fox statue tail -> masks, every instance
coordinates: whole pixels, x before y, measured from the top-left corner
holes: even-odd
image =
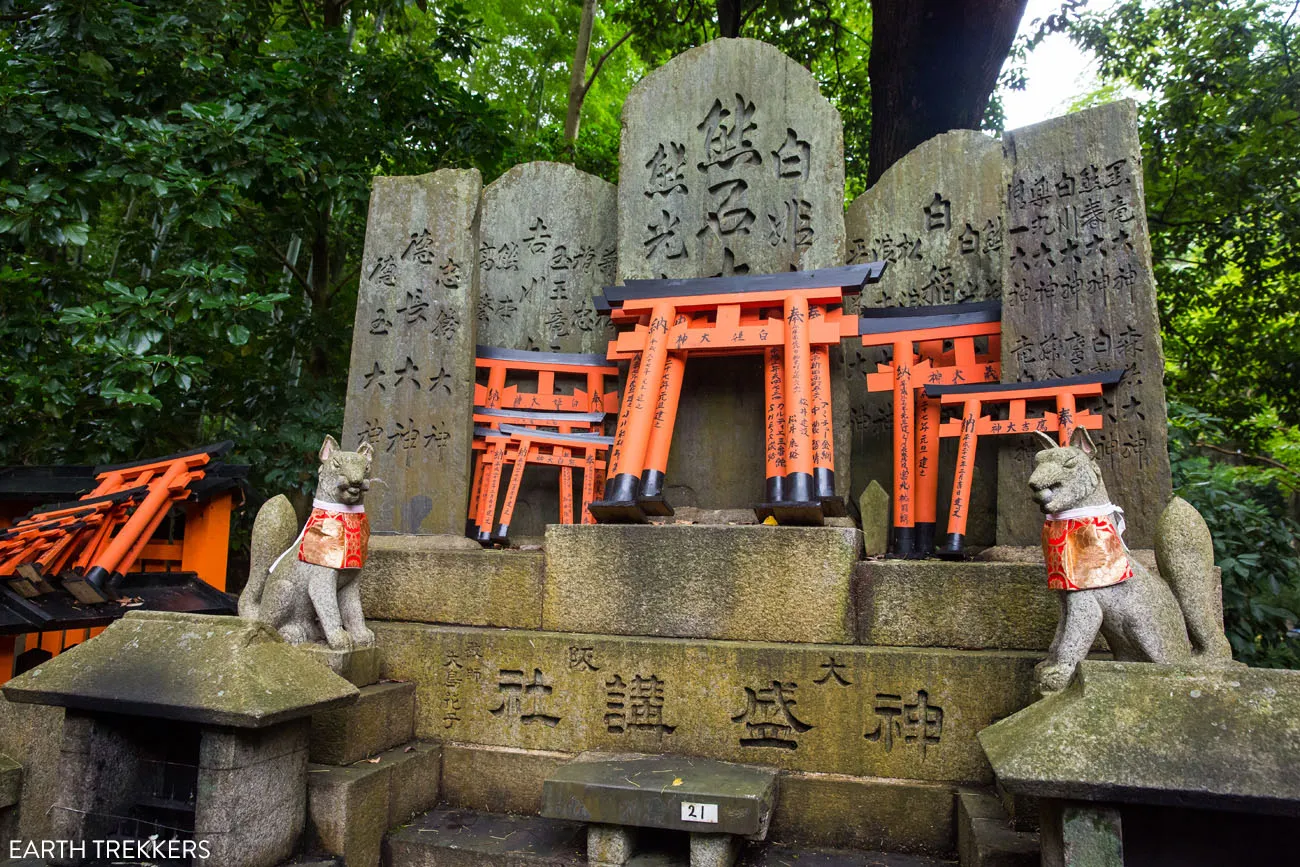
[[[238,601],[238,613],[241,618],[257,619],[264,588],[272,566],[278,557],[293,545],[298,533],[298,520],[292,505],[286,496],[279,495],[265,502],[256,516],[252,532],[249,577]]]
[[[1224,633],[1222,609],[1222,588],[1214,570],[1214,552],[1211,534],[1203,518],[1196,509],[1183,499],[1175,496],[1168,503],[1157,525],[1155,537],[1155,553],[1160,574],[1169,584],[1181,608],[1195,657],[1207,661],[1231,662],[1231,647]]]

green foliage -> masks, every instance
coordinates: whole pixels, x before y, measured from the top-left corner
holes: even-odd
[[[294,2],[213,0],[179,7],[156,0],[0,3],[0,154],[0,380],[0,397],[10,409],[0,421],[0,463],[96,463],[164,453],[229,437],[240,445],[235,458],[254,462],[258,488],[306,490],[321,435],[339,428],[370,179],[376,172],[419,173],[446,166],[478,166],[490,175],[499,169],[507,144],[501,115],[442,70],[469,61],[477,42],[475,23],[457,3],[427,14],[404,2]]]
[[[1176,491],[1202,513],[1214,538],[1216,562],[1222,570],[1225,627],[1236,658],[1253,666],[1300,668],[1300,593],[1300,553],[1295,546],[1300,527],[1289,514],[1287,497],[1294,497],[1300,487],[1300,474],[1294,466],[1234,465],[1206,456],[1204,443],[1220,443],[1225,434],[1224,421],[1177,403],[1170,403],[1170,453]],[[1293,455],[1300,453],[1300,436],[1292,431],[1289,444],[1278,444],[1279,451]]]
[[[1300,173],[1300,23],[1294,3],[1258,0],[1228,4],[1217,0],[1127,1],[1101,14],[1086,14],[1070,27],[1071,37],[1095,54],[1104,80],[1149,94],[1142,107],[1146,194],[1172,392],[1225,420],[1236,437],[1255,449],[1263,446],[1249,420],[1271,409],[1284,424],[1300,424]]]

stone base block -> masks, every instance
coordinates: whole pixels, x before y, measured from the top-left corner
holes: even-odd
[[[849,528],[809,527],[661,525],[551,525],[546,532],[546,580],[542,628],[555,631],[797,642],[851,643],[852,637],[851,583],[853,567],[862,550],[861,532]]]
[[[410,825],[389,835],[385,844],[388,865],[392,867],[586,867],[586,830],[584,824],[526,816],[514,816],[459,809],[440,809],[429,812]]]
[[[884,560],[859,562],[854,575],[854,595],[857,602],[856,642],[867,645],[975,649],[1009,649],[1045,652],[1054,636],[1058,618],[1058,600],[1048,588],[1043,562],[963,562]],[[1105,649],[1101,638],[1097,649]]]
[[[351,867],[378,867],[383,837],[388,829],[421,809],[426,809],[437,800],[440,757],[437,745],[417,745],[409,752],[403,746],[378,755],[378,762],[369,760],[346,766],[310,765],[308,772],[307,822],[307,846],[309,850],[340,856]]]
[[[371,536],[368,561],[360,579],[363,608],[368,619],[538,629],[541,625],[544,555],[539,551],[488,551],[467,539],[473,550],[450,550],[433,536]]]
[[[587,823],[587,859],[590,867],[622,867],[632,855],[635,848],[636,836],[636,829],[628,826]]]
[[[360,696],[356,703],[343,708],[317,714],[312,718],[310,760],[315,763],[338,765],[351,764],[374,754],[411,740],[414,733],[414,708],[415,686],[410,683],[379,683],[360,688]]]
[[[4,755],[0,755],[0,810],[16,805],[21,797],[23,771],[22,765]]]
[[[740,839],[733,835],[723,834],[690,833],[689,838],[689,867],[733,867],[740,849]]]
[[[962,867],[1038,867],[1040,859],[1040,848],[1037,834],[1015,831],[1009,825],[1009,818],[997,796],[984,792],[964,792],[958,794],[958,850]]]
[[[571,753],[529,750],[447,742],[443,744],[442,792],[445,803],[451,807],[493,813],[539,814],[541,810],[544,781],[559,766],[574,759]]]
[[[767,838],[778,843],[839,849],[878,850],[946,857],[955,853],[954,792],[953,784],[785,771],[777,782],[777,801]],[[447,806],[502,813],[533,814],[540,813],[544,780],[555,768],[576,758],[570,754],[512,749],[465,744],[443,745],[443,796]],[[578,757],[584,759],[599,756],[594,753]]]
[[[363,687],[377,682],[379,678],[380,657],[376,647],[357,648],[352,650],[334,650],[325,645],[312,643],[297,646],[303,650],[336,673],[357,687]]]
[[[491,630],[413,624],[377,623],[387,675],[417,684],[417,737],[536,750],[689,755],[786,769],[891,778],[991,782],[992,775],[974,734],[1033,701],[1032,672],[1038,654],[692,640]],[[454,660],[463,676],[448,682],[447,660]]]

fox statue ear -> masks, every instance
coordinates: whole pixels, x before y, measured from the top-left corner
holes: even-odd
[[[1079,449],[1086,455],[1090,457],[1094,455],[1096,448],[1094,443],[1090,435],[1086,429],[1080,426],[1075,428],[1071,437],[1071,445]]]
[[[332,435],[327,435],[323,443],[319,453],[319,461],[322,463],[328,461],[335,451],[339,450],[339,445]]]
[[[1058,447],[1058,443],[1054,439],[1044,432],[1035,430],[1034,432],[1043,442],[1042,447],[1044,450]]]
[[[364,441],[357,448],[357,453],[365,457],[368,463],[372,460],[373,454],[373,447],[369,441]]]

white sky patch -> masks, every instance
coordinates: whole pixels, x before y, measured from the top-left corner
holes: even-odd
[[[1014,129],[1062,115],[1073,100],[1096,89],[1099,85],[1095,60],[1072,43],[1065,34],[1058,33],[1047,37],[1027,58],[1027,85],[1024,91],[1001,90],[1006,119],[1006,129]],[[1060,9],[1060,0],[1030,0],[1022,20],[1019,36],[1032,34],[1035,19],[1044,19]],[[1088,12],[1104,12],[1114,5],[1117,0],[1092,0],[1087,7]]]

